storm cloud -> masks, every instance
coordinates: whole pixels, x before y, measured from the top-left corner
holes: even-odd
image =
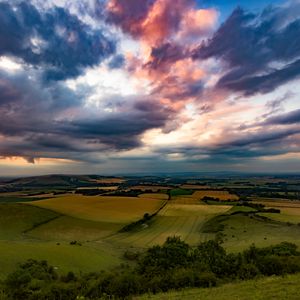
[[[107,37],[99,30],[93,29],[89,26],[81,22],[77,16],[71,14],[66,9],[59,7],[54,7],[50,10],[45,11],[39,10],[28,1],[15,4],[8,2],[0,2],[0,55],[14,56],[21,59],[26,63],[37,67],[43,69],[46,79],[55,80],[61,80],[72,77],[76,77],[82,72],[84,68],[95,66],[115,52],[115,41],[111,38]]]
[[[300,3],[299,2],[280,8],[274,7],[269,7],[260,14],[254,14],[246,11],[238,7],[223,25],[218,30],[211,39],[201,45],[194,51],[193,59],[205,59],[213,57],[223,60],[228,64],[229,68],[228,72],[218,81],[218,87],[241,92],[248,96],[257,93],[266,93],[271,91],[279,86],[297,78],[300,74],[300,63],[298,59],[300,52],[300,21],[299,14],[295,13],[300,11]]]

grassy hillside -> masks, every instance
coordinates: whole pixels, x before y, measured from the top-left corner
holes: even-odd
[[[115,266],[121,262],[120,258],[122,254],[118,250],[109,248],[111,247],[102,243],[86,243],[87,240],[97,239],[107,232],[103,232],[103,224],[64,216],[52,211],[29,205],[19,204],[0,204],[0,253],[1,257],[0,262],[0,279],[4,277],[15,268],[17,264],[27,259],[31,258],[43,260],[47,260],[57,267],[58,271],[65,272],[71,270],[76,272],[83,271],[97,271]],[[82,246],[76,245],[70,245],[70,240],[76,240],[82,242]],[[113,224],[109,224],[110,230]]]
[[[272,299],[281,300],[299,300],[300,273],[296,275],[291,275],[284,277],[272,277],[238,283],[233,283],[214,288],[188,289],[182,291],[166,293],[165,294],[149,295],[133,298],[137,300],[155,299],[164,300],[181,299],[186,300],[233,300],[268,300]]]
[[[0,279],[4,279],[6,275],[16,268],[19,263],[31,258],[39,260],[47,260],[54,266],[59,273],[64,273],[69,271],[73,271],[77,273],[84,272],[98,271],[108,269],[118,265],[121,263],[120,255],[115,251],[113,251],[108,247],[101,244],[86,244],[82,246],[76,245],[71,245],[65,242],[60,242],[58,245],[55,241],[50,242],[30,240],[25,240],[21,241],[0,241],[1,256],[0,263]]]
[[[54,212],[48,210],[26,205],[22,204],[15,203],[13,204],[0,204],[0,240],[14,240],[24,238],[24,234],[28,231],[41,224],[44,224],[54,219],[59,217],[60,215]]]

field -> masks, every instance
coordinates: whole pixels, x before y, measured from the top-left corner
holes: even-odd
[[[144,193],[146,194],[141,194],[138,196],[139,198],[154,199],[168,200],[169,196],[167,194],[163,194],[159,193],[161,194],[157,193],[159,194],[153,193],[148,193],[150,194]]]
[[[87,227],[84,220],[72,219],[73,223],[69,220],[57,213],[29,205],[19,204],[0,204],[0,247],[1,251],[0,268],[1,269],[0,278],[4,278],[6,274],[15,268],[18,263],[30,258],[49,260],[60,271],[84,271],[104,269],[118,265],[120,262],[120,253],[101,243],[85,243],[81,246],[77,245],[70,245],[69,240],[85,240],[93,234],[97,227],[95,225]],[[60,227],[55,226],[64,219],[64,226]]]
[[[160,186],[154,185],[156,186],[150,185],[137,185],[139,186],[134,186],[130,187],[131,190],[135,190],[148,191],[157,192],[161,190],[170,190],[173,188],[166,186]]]
[[[238,283],[227,284],[220,287],[196,289],[188,289],[181,291],[162,294],[158,294],[154,296],[149,295],[133,298],[139,300],[153,299],[168,300],[182,299],[191,300],[258,300],[268,300],[272,299],[281,300],[299,300],[299,292],[298,288],[300,284],[300,275],[296,275],[291,275],[284,277],[272,277]]]
[[[251,214],[249,208],[235,207],[226,214],[215,217],[209,220],[203,227],[203,231],[209,233],[222,233],[224,242],[224,247],[229,251],[236,252],[244,249],[254,243],[257,247],[262,247],[286,241],[297,244],[300,248],[300,226],[285,222],[281,222],[267,218],[260,217],[265,213]],[[280,214],[266,214],[276,217]]]
[[[232,179],[209,179],[193,181],[185,180],[164,180],[159,178],[156,183],[153,178],[141,180],[134,179],[126,186],[126,178],[105,178],[89,176],[80,176],[72,180],[66,176],[58,176],[54,178],[42,177],[42,187],[38,186],[39,178],[18,180],[16,184],[26,184],[17,192],[10,182],[9,188],[0,194],[0,279],[4,278],[18,263],[30,258],[47,260],[61,272],[71,271],[80,272],[98,271],[102,269],[111,269],[122,263],[134,264],[123,258],[124,251],[129,249],[144,251],[147,247],[163,243],[167,237],[176,235],[194,247],[200,242],[218,237],[222,238],[224,247],[229,252],[241,251],[253,243],[259,247],[287,241],[300,245],[300,202],[296,198],[300,194],[295,190],[298,182],[291,181],[291,192],[287,183],[281,190],[282,180],[247,178],[242,180]],[[274,292],[278,297],[273,299],[294,299],[293,288],[289,288],[289,298],[285,298],[285,290],[282,286],[276,290],[276,286],[280,280],[276,278],[240,283],[236,283],[212,289],[200,290],[187,290],[181,293],[160,294],[158,299],[252,299],[271,299]],[[76,191],[102,189],[110,193],[116,193],[125,196],[86,196],[75,193]],[[280,213],[270,213],[248,204],[263,204],[265,209],[272,208],[280,209]],[[300,276],[281,279],[287,285],[300,283]],[[242,195],[250,203],[238,201]],[[46,185],[49,183],[59,185],[59,189]],[[254,286],[258,287],[256,294],[251,292]],[[127,225],[133,225],[128,231],[124,232]],[[202,200],[206,196],[217,200]],[[232,188],[226,190],[227,185]]]
[[[84,246],[72,245],[61,241],[58,246],[56,242],[37,241],[33,240],[13,241],[2,241],[1,239],[0,244],[1,253],[0,268],[1,268],[0,279],[4,279],[7,274],[16,268],[17,264],[31,258],[50,261],[51,265],[56,266],[58,273],[65,273],[69,271],[80,272],[87,272],[104,270],[110,268],[115,267],[121,263],[120,254],[102,245],[82,245]]]
[[[136,232],[120,233],[109,238],[108,240],[113,243],[119,245],[123,245],[135,247],[148,247],[156,244],[160,244],[164,242],[168,236],[181,236],[182,239],[191,244],[195,245],[201,241],[209,238],[213,238],[213,235],[205,234],[201,234],[201,227],[207,220],[216,215],[227,211],[232,207],[228,206],[191,205],[177,204],[172,202],[164,207],[155,218],[151,221],[149,225]]]
[[[231,194],[227,191],[206,190],[205,190],[200,190],[202,191],[196,191],[193,195],[193,197],[195,197],[201,200],[202,199],[205,197],[217,198],[220,200],[226,201],[227,200],[238,200],[239,198],[237,195]]]
[[[39,207],[47,209],[70,216],[91,221],[122,224],[135,221],[143,217],[144,213],[151,213],[156,211],[163,204],[163,200],[149,198],[127,197],[92,196],[72,195],[67,195],[69,196],[58,197],[51,199],[31,202],[30,204]]]

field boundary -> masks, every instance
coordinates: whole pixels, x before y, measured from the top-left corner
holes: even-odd
[[[137,227],[141,226],[144,224],[145,224],[151,220],[167,205],[171,198],[169,194],[168,195],[168,199],[166,199],[162,205],[152,214],[145,215],[147,214],[146,212],[142,219],[139,219],[139,220],[126,225],[119,230],[118,233],[120,233],[129,232],[134,230],[138,228]]]

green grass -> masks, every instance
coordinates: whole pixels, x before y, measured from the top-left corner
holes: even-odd
[[[0,239],[3,240],[17,239],[24,238],[24,233],[29,230],[33,228],[39,224],[42,224],[59,217],[59,214],[51,211],[31,206],[20,204],[0,204]]]
[[[254,243],[257,247],[263,247],[282,242],[282,241],[286,241],[294,243],[300,246],[300,226],[294,225],[289,225],[285,223],[273,221],[268,219],[264,219],[258,216],[248,216],[244,214],[237,214],[233,215],[218,216],[211,219],[201,228],[207,233],[211,232],[212,233],[222,232],[224,235],[224,247],[230,251],[241,251]]]
[[[119,265],[121,261],[120,254],[101,244],[97,245],[96,243],[86,244],[82,246],[75,245],[71,245],[65,242],[58,245],[54,242],[40,242],[27,240],[29,241],[0,241],[0,279],[5,278],[7,274],[14,270],[16,268],[17,264],[31,258],[39,260],[47,260],[49,264],[55,266],[58,272],[62,273],[70,271],[79,272],[87,272],[104,270]]]
[[[257,211],[256,209],[246,206],[233,206],[230,211],[227,212],[230,213],[230,214],[236,212],[253,212]]]
[[[72,270],[76,272],[83,271],[81,272],[97,271],[110,268],[117,265],[121,262],[120,258],[122,254],[119,249],[114,249],[102,242],[85,242],[88,240],[94,240],[110,233],[115,224],[102,223],[78,219],[61,215],[51,211],[29,205],[19,204],[0,204],[0,279],[3,278],[16,267],[17,264],[31,258],[41,260],[47,260],[51,264],[57,267],[59,271],[66,272]],[[76,240],[84,243],[82,246],[70,245],[70,240]]]
[[[233,283],[214,288],[200,289],[188,289],[181,291],[162,294],[158,294],[154,296],[147,295],[140,297],[136,297],[135,299],[145,300],[150,299],[170,300],[174,299],[199,300],[273,300],[300,300],[299,294],[300,274],[295,275],[291,275],[284,277],[271,277],[237,283]]]
[[[45,240],[72,241],[70,240],[89,241],[98,240],[102,238],[110,235],[117,232],[123,226],[117,223],[101,222],[97,222],[75,218],[67,216],[62,216],[50,222],[37,227],[27,233],[28,236]]]
[[[175,196],[186,195],[191,195],[195,192],[192,190],[180,189],[180,188],[178,189],[172,189],[170,192],[171,197]]]
[[[35,200],[39,200],[43,199],[42,197],[36,198],[32,198],[17,196],[0,196],[0,204],[3,203],[15,203],[26,202],[30,202]]]

